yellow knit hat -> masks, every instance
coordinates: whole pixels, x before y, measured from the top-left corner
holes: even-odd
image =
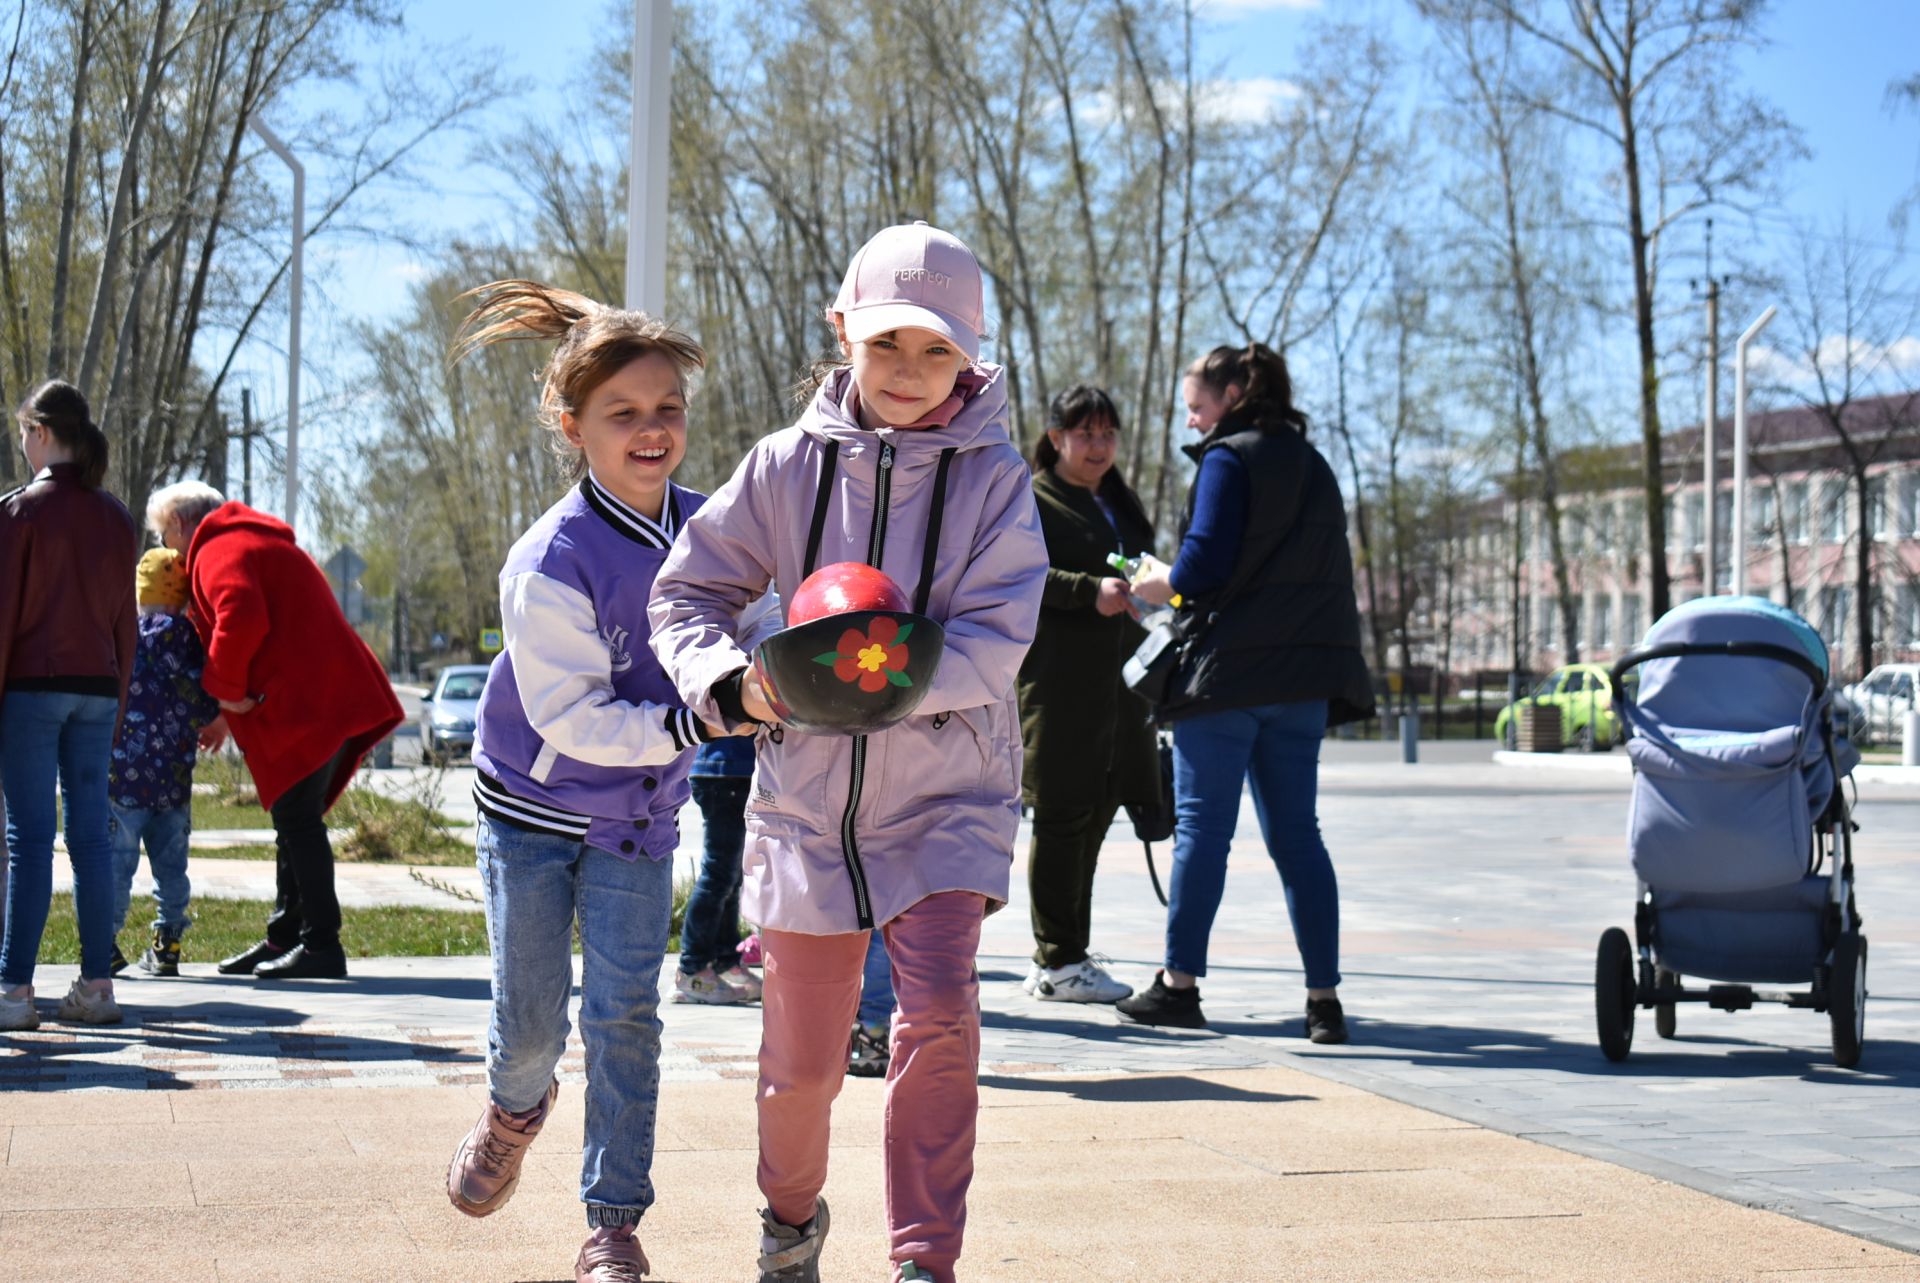
[[[137,600],[140,607],[155,606],[177,609],[187,604],[189,589],[184,557],[178,552],[164,547],[147,551],[139,561],[136,574]]]

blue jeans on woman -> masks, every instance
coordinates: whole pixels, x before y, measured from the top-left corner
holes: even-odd
[[[1309,990],[1338,986],[1339,916],[1337,880],[1317,822],[1317,767],[1329,711],[1325,700],[1232,709],[1174,723],[1176,821],[1165,961],[1166,968],[1204,977],[1211,929],[1223,894],[1229,848],[1236,826],[1243,782],[1249,783],[1267,850],[1278,868]]]
[[[683,921],[680,971],[691,976],[710,966],[718,975],[739,966],[739,910],[745,830],[744,813],[750,790],[750,776],[695,776],[690,779],[692,797],[703,817],[704,838],[701,864],[688,898]]]
[[[109,838],[108,773],[119,702],[110,696],[15,690],[0,700],[0,785],[5,791],[8,870],[4,944],[0,944],[0,982],[9,989],[31,984],[51,901],[52,857],[56,823],[56,787],[63,810],[81,946],[81,976],[87,980],[109,978],[114,938],[112,857]]]
[[[484,887],[493,972],[487,1067],[491,1097],[504,1110],[523,1112],[541,1104],[566,1045],[573,976],[571,944],[576,922],[583,954],[580,1017],[587,1081],[581,1196],[591,1227],[635,1224],[655,1199],[651,1177],[659,1083],[659,986],[669,932],[672,897],[671,861],[624,857],[566,838],[528,830],[480,815],[475,852]]]
[[[863,966],[862,990],[856,1018],[861,1025],[869,1027],[888,1025],[896,1002],[892,981],[891,963],[881,930],[875,929],[871,934]]]

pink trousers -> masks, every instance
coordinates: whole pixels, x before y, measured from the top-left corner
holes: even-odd
[[[885,1193],[892,1261],[910,1261],[941,1283],[952,1283],[963,1240],[976,1130],[980,1028],[976,956],[985,908],[982,895],[949,891],[925,898],[883,927],[896,995],[885,1111]],[[831,1105],[844,1081],[868,938],[865,933],[822,936],[763,930],[764,992],[758,1092],[759,1186],[776,1218],[796,1226],[810,1220],[827,1176]]]

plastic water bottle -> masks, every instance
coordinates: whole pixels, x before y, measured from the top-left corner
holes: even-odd
[[[1107,555],[1107,564],[1122,575],[1131,586],[1154,574],[1168,571],[1169,567],[1150,553],[1142,553],[1131,559],[1118,552]],[[1144,612],[1152,612],[1161,608],[1135,597],[1135,605]],[[1177,609],[1182,603],[1182,597],[1177,593],[1168,604]]]

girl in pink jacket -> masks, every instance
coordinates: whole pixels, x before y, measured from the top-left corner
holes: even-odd
[[[762,1283],[813,1282],[829,1220],[825,1201],[830,1107],[842,1083],[869,931],[881,928],[897,993],[887,1090],[885,1168],[893,1280],[952,1280],[961,1250],[974,1147],[979,1043],[977,948],[984,914],[1006,903],[1017,819],[1021,747],[1013,682],[1035,630],[1048,559],[1025,465],[1008,432],[1003,371],[977,362],[984,319],[980,268],[966,245],[922,223],[884,229],[855,256],[830,315],[846,364],[827,376],[797,423],[762,440],[687,526],[657,578],[650,606],[651,644],[690,709],[717,725],[775,721],[735,634],[741,610],[773,583],[785,601],[814,568],[858,560],[884,569],[946,627],[945,657],[914,716],[863,739],[772,729],[760,735],[749,813],[741,912],[760,927],[766,974],[759,1088]]]

